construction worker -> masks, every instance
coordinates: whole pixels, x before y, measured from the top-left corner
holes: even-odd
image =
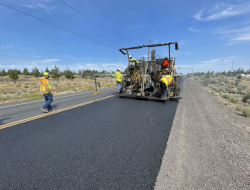
[[[118,92],[116,93],[120,93],[120,92],[122,89],[122,76],[120,70],[120,68],[118,68],[116,73],[115,74],[116,78],[117,88]]]
[[[135,60],[138,64],[140,62],[138,61],[134,58],[133,59],[131,55],[129,55],[130,62],[131,61]]]
[[[171,75],[162,75],[162,77],[160,81],[160,87],[162,91],[162,94],[160,98],[164,98],[166,95],[168,88],[168,86],[172,84],[173,78]]]
[[[139,68],[136,68],[136,71],[133,73],[131,78],[133,81],[133,82],[137,83],[135,82],[139,82],[139,78],[140,74],[139,72]]]
[[[42,93],[45,98],[45,104],[41,107],[43,108],[40,108],[42,111],[47,113],[50,110],[52,110],[52,106],[50,105],[53,101],[53,94],[51,90],[51,86],[48,80],[50,75],[49,76],[48,72],[45,72],[44,71],[43,76],[40,80],[40,93]]]

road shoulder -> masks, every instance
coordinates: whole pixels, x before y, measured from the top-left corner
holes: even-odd
[[[187,78],[184,85],[182,93],[183,99],[179,102],[164,156],[162,160],[162,164],[158,175],[155,190],[166,189],[250,189],[250,134],[248,130],[250,126],[250,119],[235,113],[233,109],[216,100],[214,97],[203,89],[199,87],[197,83]]]

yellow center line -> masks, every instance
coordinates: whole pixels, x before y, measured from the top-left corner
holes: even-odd
[[[65,108],[64,108],[50,112],[42,114],[28,118],[27,118],[20,120],[5,124],[0,126],[0,130],[6,128],[19,124],[23,123],[37,119],[51,115],[65,111],[75,108],[90,104],[96,102],[106,99],[116,96],[114,95],[109,95],[111,96],[107,96],[96,100],[91,100],[91,101],[79,104]]]

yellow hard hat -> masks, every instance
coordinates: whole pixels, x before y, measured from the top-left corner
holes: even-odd
[[[50,76],[48,72],[44,72],[43,75],[44,76]]]

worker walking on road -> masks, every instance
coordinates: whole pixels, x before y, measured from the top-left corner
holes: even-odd
[[[115,74],[116,78],[117,88],[118,92],[116,93],[120,93],[120,92],[122,89],[122,76],[120,72],[120,68],[118,68],[116,73]]]
[[[44,72],[43,75],[43,76],[40,80],[40,91],[43,95],[45,98],[45,104],[41,107],[43,108],[39,108],[44,112],[49,112],[47,111],[52,110],[52,106],[50,105],[53,101],[53,94],[51,90],[51,86],[48,80],[50,75],[49,76],[48,72]]]
[[[171,75],[162,75],[162,77],[160,81],[160,87],[162,91],[162,94],[160,98],[164,98],[166,95],[168,88],[168,86],[172,84],[173,78]]]

